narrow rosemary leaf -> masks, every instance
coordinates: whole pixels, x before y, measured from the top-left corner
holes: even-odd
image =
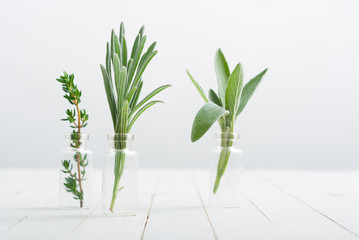
[[[111,53],[115,52],[115,48],[114,37],[115,32],[114,29],[112,29],[111,34],[111,47],[110,45],[111,49]]]
[[[119,106],[122,106],[122,102],[124,101],[125,95],[125,91],[126,77],[127,71],[126,67],[122,66],[120,72],[120,78],[119,80],[120,84],[118,94],[118,102]]]
[[[144,61],[147,57],[149,55],[153,52],[156,44],[156,42],[152,43],[145,53],[142,56],[138,65],[138,68],[141,68],[144,62]]]
[[[119,36],[119,40],[122,46],[122,41],[125,34],[125,31],[124,24],[122,21],[120,25]]]
[[[248,82],[244,87],[241,95],[240,102],[236,115],[236,118],[242,112],[249,100],[255,91],[259,84],[263,78],[267,71],[267,69],[266,69],[260,73]]]
[[[149,63],[152,59],[157,53],[157,51],[155,51],[151,53],[144,59],[142,66],[139,66],[137,70],[136,75],[133,81],[132,86],[133,87],[137,85],[139,80],[140,80],[144,71]]]
[[[126,94],[126,98],[125,98],[129,103],[131,101],[133,96],[134,96],[135,91],[137,90],[137,86],[135,86],[131,91]]]
[[[131,71],[129,73],[129,78],[131,82],[134,75],[136,69],[142,52],[146,41],[146,36],[143,36],[140,40],[140,42],[137,48],[133,59],[133,63]],[[138,69],[137,70],[138,72]]]
[[[132,113],[136,111],[141,107],[148,101],[153,97],[162,91],[171,86],[171,85],[167,84],[169,85],[164,85],[159,87],[153,91],[144,98],[132,109]]]
[[[117,55],[120,61],[119,60],[121,66],[122,64],[122,53],[118,38],[116,34],[113,35],[114,40],[113,38],[115,48],[115,52]]]
[[[130,86],[131,82],[128,76],[129,76],[129,69],[131,69],[133,64],[133,60],[131,57],[128,62],[127,69],[127,78],[126,87],[126,91],[127,93]]]
[[[243,80],[243,70],[241,65],[239,62],[231,74],[228,81],[226,89],[225,102],[225,108],[231,113],[229,113],[231,121],[233,122],[236,115],[236,112],[238,108],[239,104],[239,98],[242,90]]]
[[[145,29],[145,26],[142,26],[139,31],[139,33],[142,37]]]
[[[218,119],[225,115],[229,113],[228,111],[221,107],[211,102],[207,102],[198,112],[195,117],[192,127],[191,137],[191,141],[194,142],[200,139],[209,129]]]
[[[204,100],[207,104],[208,100],[203,90],[200,85],[199,85],[197,81],[195,81],[195,80],[187,69],[186,68],[187,73],[190,78],[192,82],[195,86],[197,90],[201,96],[203,100]]]
[[[120,61],[118,55],[115,53],[113,53],[113,62],[112,60],[113,65],[114,77],[116,89],[116,92],[119,93],[120,91]]]
[[[124,36],[122,36],[121,44],[122,50],[122,66],[128,67],[127,66],[127,45],[126,40]]]
[[[107,73],[111,76],[111,60],[112,58],[110,49],[109,42],[107,42],[106,49],[106,69]]]
[[[135,108],[133,107],[136,106],[138,100],[142,89],[143,83],[143,82],[141,79],[139,83],[138,82],[137,90],[136,90],[132,99],[130,103],[129,108],[131,109]]]
[[[106,71],[106,70],[103,65],[100,65],[103,77],[106,94],[110,110],[114,128],[115,128],[116,124],[116,103],[115,101],[113,89],[112,82]]]
[[[132,59],[134,59],[134,56],[138,47],[138,46],[140,43],[140,36],[139,33],[136,37],[132,47],[131,56]]]
[[[136,112],[136,113],[132,118],[128,126],[127,131],[129,132],[131,129],[133,125],[140,115],[147,109],[157,103],[165,103],[162,101],[158,101],[158,100],[156,101],[152,101],[148,103]]]
[[[210,101],[221,107],[222,107],[222,105],[221,101],[213,89],[210,89],[209,92],[208,96]]]

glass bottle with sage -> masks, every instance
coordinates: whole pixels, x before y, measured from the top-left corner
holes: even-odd
[[[209,129],[217,121],[221,130],[216,136],[217,141],[219,142],[218,147],[213,150],[212,153],[210,176],[210,184],[209,205],[221,207],[234,207],[238,206],[238,197],[241,171],[242,157],[242,152],[237,147],[239,134],[234,131],[235,123],[267,71],[267,68],[250,80],[244,86],[243,81],[244,75],[242,66],[239,62],[231,73],[224,55],[219,48],[215,55],[215,59],[214,63],[218,86],[218,91],[209,90],[208,97],[198,83],[187,70],[189,77],[201,96],[205,103],[196,115],[192,126],[191,141],[194,142],[200,139]]]

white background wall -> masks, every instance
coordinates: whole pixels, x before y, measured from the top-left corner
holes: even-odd
[[[216,49],[221,47],[226,56],[232,70],[239,60],[244,66],[246,81],[268,66],[269,70],[266,78],[247,106],[236,126],[241,136],[241,148],[246,152],[246,167],[297,168],[346,168],[359,167],[359,77],[358,64],[359,54],[358,11],[359,4],[356,0],[316,1],[255,0],[241,1],[114,1],[13,1],[2,1],[0,9],[0,108],[0,167],[56,167],[59,161],[58,152],[64,145],[63,134],[69,130],[66,123],[59,121],[68,105],[62,97],[61,87],[55,80],[63,71],[74,72],[79,88],[83,90],[83,106],[89,111],[90,119],[87,131],[91,136],[90,146],[95,154],[95,166],[100,166],[102,154],[107,149],[106,134],[113,130],[100,71],[99,64],[104,62],[105,46],[113,27],[117,30],[121,21],[125,22],[127,40],[131,45],[139,28],[145,23],[148,41],[157,41],[159,53],[150,64],[144,76],[144,94],[163,84],[169,83],[174,86],[158,96],[167,103],[153,107],[140,118],[133,129],[136,139],[136,149],[141,155],[141,167],[207,167],[207,161],[204,156],[214,144],[214,134],[218,129],[217,125],[197,143],[190,143],[191,124],[197,111],[202,106],[202,101],[184,72],[187,67],[207,92],[209,87],[216,88],[213,60]]]

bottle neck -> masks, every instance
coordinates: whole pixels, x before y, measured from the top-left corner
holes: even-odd
[[[84,149],[87,147],[87,143],[89,139],[89,136],[90,135],[81,133],[82,134],[74,133],[68,133],[65,135],[66,147],[80,149]]]
[[[133,142],[131,141],[109,141],[109,145],[110,149],[116,151],[121,150],[125,150],[127,151],[132,150],[132,146]]]
[[[132,147],[134,139],[134,135],[130,134],[115,133],[113,134],[108,134],[107,138],[109,142],[110,149],[116,151],[125,150],[127,151],[132,150]]]
[[[239,134],[237,133],[216,133],[216,136],[217,146],[221,148],[230,148],[237,147],[237,146],[239,139]]]

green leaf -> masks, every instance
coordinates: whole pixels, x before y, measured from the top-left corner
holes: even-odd
[[[119,89],[117,90],[118,96],[118,108],[122,107],[122,102],[124,101],[125,95],[125,91],[126,77],[127,71],[126,67],[122,66],[120,71],[119,82]],[[117,111],[120,112],[120,109]]]
[[[243,110],[251,97],[255,91],[257,87],[263,78],[267,71],[267,69],[266,69],[260,73],[248,82],[244,87],[241,95],[239,107],[237,111],[236,116],[238,116]]]
[[[120,61],[118,55],[115,53],[113,53],[113,63],[112,61],[113,65],[114,75],[116,90],[116,92],[119,92],[120,90]]]
[[[122,66],[126,66],[127,68],[127,45],[126,40],[124,36],[122,36],[121,44],[122,48]]]
[[[236,111],[237,111],[239,104],[239,98],[241,93],[243,82],[243,70],[241,64],[239,63],[233,71],[230,76],[227,85],[225,99],[225,107],[230,113],[230,119],[232,119],[233,120],[236,115]]]
[[[136,112],[136,113],[131,120],[128,126],[128,131],[130,131],[133,125],[140,115],[147,109],[157,103],[165,103],[162,101],[152,101],[148,103]]]
[[[215,69],[217,80],[218,85],[218,89],[219,95],[223,103],[225,102],[225,98],[227,83],[228,80],[230,75],[230,71],[228,65],[228,64],[221,50],[222,49],[218,49],[215,55]]]
[[[171,86],[172,85],[164,85],[162,86],[161,86],[156,89],[149,94],[144,98],[134,107],[132,111],[134,112],[138,109],[144,104],[148,101],[153,97],[162,91]]]
[[[125,101],[122,107],[121,114],[121,116],[117,118],[116,131],[118,133],[126,133],[127,129],[128,113],[128,101]]]
[[[115,101],[113,89],[112,82],[106,71],[106,70],[103,65],[100,65],[103,77],[106,94],[113,122],[114,128],[116,124],[116,103]]]
[[[211,102],[208,102],[199,110],[195,117],[192,127],[191,137],[191,141],[194,142],[200,139],[209,129],[217,120],[223,116],[228,114],[229,112],[223,108]]]
[[[213,89],[210,89],[209,92],[208,97],[209,95],[209,100],[219,106],[222,107],[222,105],[221,101]]]
[[[157,53],[157,51],[155,51],[150,54],[144,59],[143,64],[139,65],[138,69],[137,70],[136,75],[133,81],[132,86],[131,88],[138,85],[138,82],[141,78],[144,71],[149,63],[152,59]]]
[[[131,100],[129,108],[131,109],[135,108],[133,107],[136,106],[138,100],[141,92],[142,91],[143,81],[139,80],[141,81],[138,84],[137,89],[134,94],[132,99]]]
[[[199,85],[197,81],[194,80],[194,79],[188,70],[186,69],[188,75],[195,86],[197,90],[201,96],[203,100],[204,100],[207,104],[208,100],[203,90],[200,85]]]

